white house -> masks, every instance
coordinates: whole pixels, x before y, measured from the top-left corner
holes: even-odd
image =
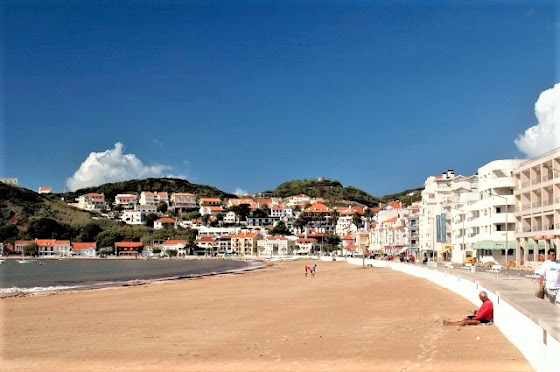
[[[209,215],[217,215],[223,213],[224,211],[223,207],[221,205],[219,206],[208,205],[204,206],[200,206],[199,212],[202,216]]]
[[[135,209],[137,211],[139,211],[146,215],[150,214],[154,214],[157,212],[157,208],[156,205],[137,205]]]
[[[103,209],[108,209],[108,205],[105,200],[104,194],[100,193],[89,193],[80,196],[77,198],[78,204],[78,208],[86,210],[96,211],[100,211]]]
[[[50,194],[52,190],[51,187],[39,187],[38,189],[38,193],[41,194]]]
[[[161,255],[165,255],[169,253],[169,251],[176,251],[178,255],[178,256],[182,256],[186,255],[186,248],[188,244],[188,240],[166,240],[160,246],[161,251]]]
[[[164,202],[167,204],[169,204],[168,192],[153,192],[143,191],[140,195],[140,204],[143,205],[152,205],[157,206],[160,202]]]
[[[95,257],[96,255],[96,243],[94,242],[73,242],[72,245],[72,255],[87,257]]]
[[[303,255],[310,254],[316,251],[318,251],[320,246],[316,238],[300,238],[295,241],[294,253]]]
[[[172,227],[177,228],[177,222],[175,219],[168,217],[163,217],[154,221],[154,228],[155,230],[162,229],[165,227]]]
[[[135,224],[142,224],[145,218],[145,214],[143,212],[135,210],[126,210],[122,212],[121,220],[126,223],[134,225]]]
[[[230,211],[226,213],[223,220],[224,223],[238,223],[238,217],[236,213],[232,211]]]
[[[44,239],[35,239],[35,243],[37,244],[38,248],[38,256],[70,256],[71,250],[71,245],[69,240]]]
[[[115,206],[121,206],[125,209],[134,209],[138,202],[137,196],[133,194],[117,194],[115,197],[115,203],[114,201]]]

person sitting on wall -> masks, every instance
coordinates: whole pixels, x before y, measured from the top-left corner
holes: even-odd
[[[458,326],[479,325],[485,323],[489,323],[493,321],[493,305],[492,301],[488,299],[487,293],[484,291],[479,292],[479,297],[482,302],[481,307],[471,315],[459,321],[452,321],[444,320],[442,325],[449,326]]]

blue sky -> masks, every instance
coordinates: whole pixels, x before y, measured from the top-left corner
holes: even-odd
[[[4,37],[2,41],[2,128],[0,176],[17,177],[24,187],[52,186],[58,192],[68,188],[67,181],[93,151],[108,154],[91,156],[76,178],[92,177],[87,182],[106,179],[108,174],[181,175],[193,182],[213,185],[230,192],[238,188],[255,192],[275,187],[285,180],[323,176],[380,195],[420,186],[426,177],[452,168],[461,174],[473,174],[483,164],[496,159],[525,157],[514,144],[515,138],[537,122],[533,107],[541,92],[559,83],[559,8],[558,1],[523,1],[310,1],[120,2],[6,1],[0,14]],[[115,143],[123,143],[122,154],[114,149]]]

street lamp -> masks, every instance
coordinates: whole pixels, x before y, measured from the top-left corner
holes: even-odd
[[[508,262],[508,253],[509,249],[508,232],[509,231],[508,226],[508,218],[509,210],[508,212],[509,206],[508,201],[506,197],[495,194],[494,195],[490,189],[490,192],[489,190],[490,196],[495,196],[504,199],[506,204],[505,203],[506,211],[506,219],[505,228],[506,226],[505,232],[506,236],[505,240],[506,244],[505,255],[505,262],[507,268]]]

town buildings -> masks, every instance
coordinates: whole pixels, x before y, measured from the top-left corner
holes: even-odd
[[[109,207],[106,201],[105,202],[105,197],[103,193],[88,193],[78,197],[77,202],[78,202],[77,207],[81,209],[92,211],[100,211],[108,209]]]
[[[560,241],[560,148],[558,148],[523,162],[514,170],[515,185],[514,190],[514,202],[515,206],[514,217],[516,230],[515,239],[515,263],[524,265],[532,262],[535,266],[539,260],[546,258],[549,248],[558,248]]]
[[[433,259],[441,258],[443,261],[450,258],[452,246],[452,226],[451,215],[452,209],[459,201],[460,195],[465,192],[470,192],[477,189],[478,180],[478,176],[469,176],[455,175],[453,170],[449,170],[440,176],[431,176],[427,178],[424,185],[424,189],[421,194],[422,198],[419,208],[419,225],[420,255]]]

